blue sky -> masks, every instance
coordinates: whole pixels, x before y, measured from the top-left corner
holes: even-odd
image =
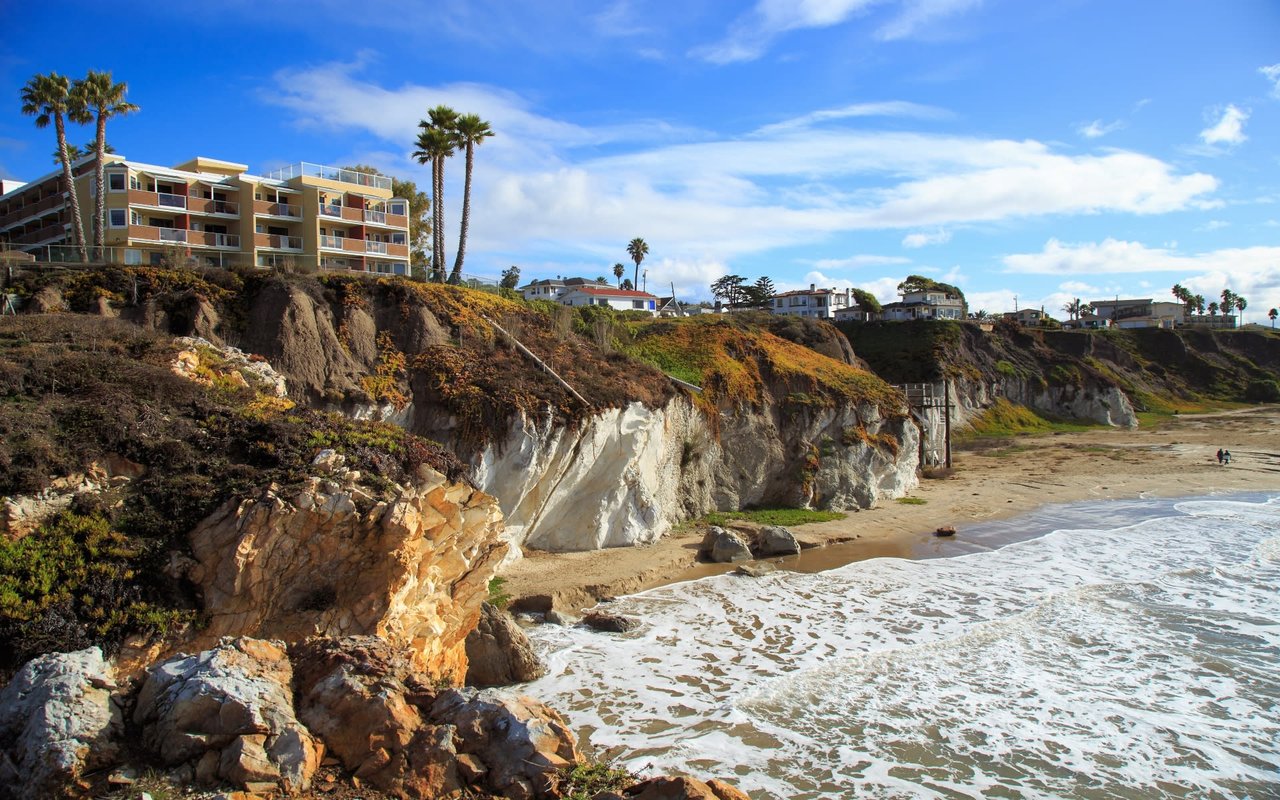
[[[248,163],[257,173],[300,160],[337,165],[363,162],[428,186],[428,171],[409,158],[418,120],[438,102],[485,117],[498,134],[478,149],[467,272],[493,276],[515,263],[525,278],[609,274],[634,236],[649,242],[648,287],[702,298],[719,275],[770,276],[779,287],[856,285],[891,300],[901,278],[914,272],[961,285],[976,310],[1045,305],[1054,314],[1070,297],[1159,296],[1178,281],[1211,298],[1228,286],[1250,300],[1246,317],[1258,322],[1280,299],[1280,4],[1273,0],[1106,0],[761,0],[757,2],[558,0],[524,4],[502,0],[245,2],[215,3],[8,3],[0,13],[6,46],[0,57],[0,96],[12,98],[0,121],[0,176],[24,180],[52,170],[53,135],[19,113],[18,91],[31,74],[53,70],[79,77],[89,68],[112,70],[142,112],[111,124],[108,139],[133,160],[171,165],[198,154]],[[447,167],[447,246],[456,247],[462,162]],[[71,141],[92,139],[85,127]]]

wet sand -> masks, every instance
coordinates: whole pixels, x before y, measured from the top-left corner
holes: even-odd
[[[848,515],[844,520],[798,526],[790,529],[807,548],[800,556],[775,560],[781,568],[813,572],[875,557],[921,558],[944,553],[949,547],[931,533],[941,525],[954,525],[961,541],[966,527],[1006,519],[1052,504],[1133,498],[1198,496],[1226,492],[1280,492],[1280,407],[1270,406],[1206,414],[1177,416],[1155,427],[1134,430],[1099,428],[1084,432],[1015,437],[982,449],[956,449],[951,477],[925,480],[909,495],[926,501],[918,506],[889,501]],[[736,565],[699,564],[696,555],[703,532],[691,529],[676,532],[649,546],[564,554],[526,551],[525,558],[506,571],[507,591],[523,609],[576,611],[594,604],[599,598],[631,593],[656,586],[731,571]],[[1234,456],[1230,466],[1219,466],[1215,453],[1222,446]]]

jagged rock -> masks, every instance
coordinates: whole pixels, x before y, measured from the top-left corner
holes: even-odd
[[[582,622],[593,629],[606,632],[624,633],[638,627],[640,621],[618,614],[599,611],[588,612],[582,619]]]
[[[717,563],[725,563],[751,560],[752,554],[747,542],[736,532],[727,530],[718,526],[711,526],[701,543],[700,550],[710,561]]]
[[[337,639],[317,638],[291,647],[299,718],[357,778],[384,792],[403,798],[433,798],[459,790],[452,727],[431,725],[424,719],[421,707],[435,699],[432,690],[417,683],[408,653],[397,650],[380,638],[367,636]]]
[[[786,527],[776,526],[766,526],[760,530],[758,541],[758,556],[765,557],[799,554],[801,548],[793,534]]]
[[[320,472],[324,474],[333,474],[343,469],[346,462],[346,457],[332,449],[327,448],[321,450],[315,457],[312,462],[312,466]]]
[[[559,611],[555,609],[550,609],[544,615],[544,623],[565,626],[575,625],[578,620],[571,615]]]
[[[623,795],[630,800],[750,800],[746,794],[724,782],[714,779],[706,783],[687,777],[658,777],[641,782],[625,789]]]
[[[757,578],[776,571],[776,567],[772,564],[767,562],[744,563],[734,570],[734,574],[740,575],[753,578]]]
[[[231,501],[197,526],[188,538],[198,566],[189,575],[203,591],[208,636],[247,635],[296,642],[311,636],[377,635],[413,652],[415,665],[430,680],[462,681],[466,668],[465,637],[478,620],[490,579],[505,554],[500,509],[491,497],[424,467],[417,483],[400,489],[391,499],[373,503],[331,481],[316,480],[286,496],[274,486],[251,498]]]
[[[534,680],[545,674],[545,668],[534,653],[528,638],[510,614],[485,602],[478,625],[467,637],[465,641],[468,664],[466,684],[479,687],[502,686]]]
[[[954,536],[957,532],[955,527],[952,525],[944,525],[938,527],[935,531],[935,535],[941,537],[947,537]]]
[[[197,371],[201,364],[200,349],[210,349],[215,351],[222,362],[218,367],[219,371],[238,379],[243,386],[253,385],[255,389],[276,397],[287,397],[287,383],[285,377],[274,369],[266,360],[259,356],[252,356],[237,348],[225,345],[217,345],[204,338],[194,337],[178,337],[174,343],[181,348],[171,366],[175,373],[197,382],[208,382]],[[206,313],[213,313],[216,326],[216,313],[209,308]]]
[[[151,668],[137,699],[134,719],[142,728],[142,743],[166,765],[194,764],[196,775],[207,780],[212,777],[243,787],[250,782],[275,782],[287,791],[306,790],[321,760],[323,748],[294,716],[292,705],[292,669],[282,643],[240,638],[223,640],[217,647],[192,656],[180,655]]]
[[[123,722],[117,699],[113,695],[117,687],[100,649],[93,647],[75,652],[43,655],[29,661],[0,693],[0,796],[10,791],[20,800],[39,800],[62,796],[85,774],[111,765],[119,752],[118,741],[123,732]]]
[[[544,704],[531,698],[503,693],[498,690],[450,690],[442,691],[432,706],[430,716],[435,724],[452,725],[456,731],[458,751],[474,755],[485,765],[485,785],[494,792],[508,797],[551,798],[559,770],[581,761],[574,736],[561,716]]]
[[[90,463],[83,473],[77,472],[51,480],[43,491],[33,495],[17,495],[0,498],[0,534],[19,539],[30,533],[50,517],[71,507],[78,494],[95,495],[146,474],[146,467],[116,454],[109,454],[97,461]]]

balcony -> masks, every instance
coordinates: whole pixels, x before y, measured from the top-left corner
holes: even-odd
[[[214,215],[239,215],[239,204],[235,202],[193,197],[188,199],[188,208],[191,213]]]
[[[344,242],[347,237],[342,237],[330,235],[321,235],[319,238],[319,247],[323,249],[335,249],[340,250],[344,249]]]
[[[29,245],[42,243],[49,240],[68,236],[67,232],[64,226],[59,224],[45,226],[35,231],[16,238],[10,238],[9,243],[15,245]]]
[[[382,189],[390,191],[393,183],[389,177],[340,168],[314,164],[306,162],[301,162],[267,173],[266,177],[273,180],[286,181],[296,178],[309,177]]]
[[[240,236],[236,234],[215,233],[199,231],[188,231],[188,243],[194,246],[202,246],[226,249],[240,249]]]
[[[5,228],[21,220],[41,216],[48,212],[61,210],[65,203],[65,197],[61,194],[56,194],[14,209],[0,217],[0,228]]]
[[[365,242],[366,248],[366,253],[387,254],[387,243],[377,241],[369,240]]]
[[[342,218],[343,215],[341,206],[321,204],[319,207],[319,214],[322,216],[336,218]]]
[[[364,223],[404,230],[408,228],[408,217],[404,215],[399,215],[386,212],[371,210],[363,210],[363,219]]]
[[[170,243],[187,243],[187,230],[179,228],[169,228],[145,225],[129,225],[128,230],[128,238],[149,241],[156,241]]]
[[[302,219],[302,212],[299,206],[282,203],[276,203],[265,201],[254,201],[254,213],[257,215],[283,217],[298,219]]]
[[[255,234],[255,246],[261,248],[265,248],[296,251],[301,251],[303,247],[302,237],[271,234],[260,234]]]
[[[387,220],[387,214],[383,212],[371,210],[365,210],[363,216],[364,222],[371,222],[385,225]]]
[[[128,193],[128,200],[131,205],[137,205],[170,209],[187,209],[187,196],[131,189]]]

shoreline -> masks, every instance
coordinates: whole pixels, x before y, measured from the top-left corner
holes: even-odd
[[[1089,501],[1203,496],[1215,492],[1280,492],[1280,406],[1266,406],[1214,413],[1174,416],[1152,428],[1129,429],[1099,428],[1081,432],[1018,436],[955,451],[953,475],[942,479],[924,479],[908,496],[926,501],[918,506],[888,501],[872,508],[849,512],[845,519],[791,527],[804,549],[799,556],[768,560],[792,571],[817,572],[876,557],[921,558],[937,527],[954,524],[961,539],[966,525],[1004,520],[1053,505]],[[692,529],[674,532],[650,545],[573,553],[525,552],[525,557],[503,573],[514,610],[579,612],[603,599],[735,570],[739,564],[706,564],[696,561],[702,532]],[[1215,459],[1219,446],[1233,451],[1232,464],[1221,467]],[[732,527],[750,528],[751,523],[733,523]]]

